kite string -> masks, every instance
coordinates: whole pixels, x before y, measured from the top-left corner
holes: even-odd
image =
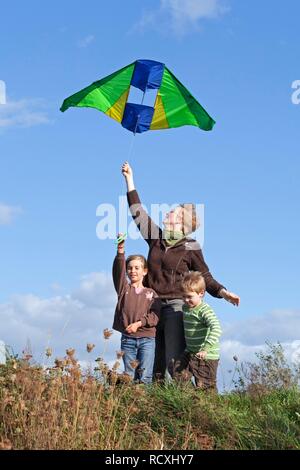
[[[128,154],[127,159],[126,161],[130,161],[133,151],[134,144],[135,140],[135,133],[134,133],[131,139],[131,141]]]
[[[140,114],[138,114],[136,123],[131,142],[127,158],[127,161],[130,161],[131,156],[132,156],[135,139],[136,132],[140,117]],[[146,92],[146,90],[144,90],[141,102],[141,105],[143,105],[144,100]]]
[[[135,127],[132,138],[127,159],[127,161],[130,161],[131,156],[133,152],[133,147],[134,145],[136,132],[140,116],[139,114],[137,117],[137,119]]]

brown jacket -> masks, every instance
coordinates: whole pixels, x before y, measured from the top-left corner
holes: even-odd
[[[128,203],[133,217],[142,235],[149,246],[148,265],[147,285],[151,288],[163,299],[172,299],[181,298],[180,282],[184,274],[190,271],[197,271],[201,272],[205,279],[207,292],[213,296],[220,298],[219,292],[224,287],[215,280],[211,274],[207,265],[204,260],[200,245],[193,239],[189,238],[185,238],[179,241],[173,246],[167,246],[162,236],[162,231],[152,220],[142,206],[137,191],[134,190],[127,193]]]
[[[113,265],[113,279],[115,288],[118,295],[118,302],[116,307],[113,325],[113,329],[132,337],[155,337],[156,331],[156,326],[158,322],[161,305],[161,302],[154,290],[146,287],[139,290],[129,284],[126,277],[126,266],[124,254],[118,253],[115,258]],[[125,330],[128,325],[138,321],[142,321],[142,327],[138,329],[136,333],[132,334],[127,333]]]

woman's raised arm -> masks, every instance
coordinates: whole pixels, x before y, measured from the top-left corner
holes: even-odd
[[[151,240],[161,238],[161,230],[158,225],[154,222],[148,214],[143,207],[138,195],[137,191],[135,189],[133,178],[133,172],[128,162],[125,162],[122,166],[122,173],[125,178],[127,187],[127,194],[128,204],[133,218],[137,226],[146,242],[150,245]]]

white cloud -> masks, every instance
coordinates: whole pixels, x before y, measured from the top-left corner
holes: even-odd
[[[87,35],[87,36],[78,41],[78,47],[82,48],[86,48],[87,47],[95,40],[95,36],[93,35]]]
[[[6,303],[0,304],[1,330],[1,339],[8,345],[12,347],[15,352],[20,353],[24,348],[29,339],[35,358],[38,362],[45,361],[44,353],[47,346],[51,347],[55,357],[65,355],[65,348],[72,347],[76,349],[78,358],[89,361],[93,358],[104,355],[106,361],[114,361],[116,352],[120,347],[120,335],[115,331],[109,340],[103,340],[103,329],[112,327],[116,296],[112,284],[111,275],[100,273],[92,273],[82,277],[79,287],[70,294],[66,295],[59,295],[44,299],[32,294],[14,296]],[[86,343],[93,343],[97,346],[90,355],[86,351]]]
[[[78,289],[73,292],[72,296],[77,299],[85,305],[90,308],[105,308],[110,309],[114,304],[116,299],[116,295],[114,290],[112,287],[112,280],[111,275],[101,272],[94,272],[82,276],[80,285]],[[99,296],[99,288],[104,289]]]
[[[15,206],[10,206],[0,202],[0,225],[8,225],[12,223],[15,218],[18,214],[22,213],[22,211],[21,207]]]
[[[23,127],[31,127],[37,125],[49,123],[50,121],[45,110],[45,104],[43,100],[39,99],[24,99],[16,101],[7,101],[6,104],[0,107],[0,128]]]
[[[235,340],[247,345],[263,344],[266,341],[275,342],[279,341],[282,342],[300,339],[300,310],[275,310],[260,316],[254,315],[244,320],[239,321],[232,324],[224,324],[223,329],[224,333],[223,338],[226,339]]]
[[[143,31],[149,28],[164,31],[172,31],[175,35],[180,36],[199,28],[200,21],[204,19],[211,19],[216,18],[226,13],[230,9],[224,6],[223,0],[160,0],[160,6],[157,10],[151,11],[146,11],[140,20],[133,29]]]
[[[221,342],[221,355],[224,361],[232,364],[233,356],[237,357],[239,362],[252,361],[256,359],[256,353],[261,351],[265,351],[267,347],[266,343],[261,344],[247,345],[242,343],[238,341],[227,340]],[[299,361],[300,357],[300,339],[287,342],[279,342],[285,351],[285,355],[288,361],[295,362]],[[272,343],[275,344],[276,342]]]

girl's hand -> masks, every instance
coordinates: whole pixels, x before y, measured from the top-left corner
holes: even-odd
[[[133,177],[133,173],[132,169],[129,164],[128,162],[124,162],[122,166],[122,170],[121,170],[124,177],[127,178]]]
[[[117,248],[118,253],[124,253],[125,249],[125,240],[121,241],[123,242],[118,243]],[[120,233],[117,236],[118,239],[120,237],[124,234]]]
[[[127,326],[126,330],[124,330],[128,333],[136,333],[136,332],[142,325],[141,321],[140,321],[133,323]]]
[[[239,306],[240,302],[240,297],[237,295],[224,289],[221,292],[221,296],[226,300],[234,305]]]

